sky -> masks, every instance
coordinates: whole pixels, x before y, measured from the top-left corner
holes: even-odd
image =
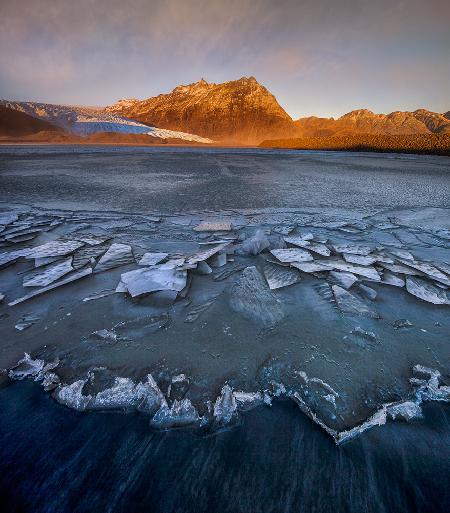
[[[353,109],[364,108],[383,113],[399,110],[414,110],[421,107],[440,112],[450,111],[450,0],[103,0],[0,0],[0,98],[95,106],[112,104],[119,99],[133,97],[142,99],[168,92],[178,85],[191,83],[203,78],[209,82],[222,82],[252,75],[276,96],[279,102],[294,119],[310,115],[337,117]]]

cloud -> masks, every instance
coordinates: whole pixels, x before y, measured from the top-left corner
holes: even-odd
[[[294,100],[294,89],[313,97],[315,91],[325,91],[323,83],[333,85],[332,97],[346,96],[350,77],[362,88],[375,94],[367,77],[389,73],[397,64],[411,60],[413,53],[417,69],[430,69],[425,64],[438,56],[446,70],[450,65],[441,49],[450,47],[450,38],[447,22],[450,16],[450,2],[442,0],[417,1],[357,0],[222,0],[96,0],[1,0],[2,30],[0,34],[0,97],[16,96],[60,102],[105,104],[125,96],[147,97],[170,89],[180,83],[189,83],[203,77],[212,81],[228,80],[252,74],[289,100],[283,102],[294,111],[302,110],[301,99]],[[430,98],[442,102],[445,95],[442,82],[430,76],[429,80]],[[389,93],[380,90],[378,97]],[[325,97],[322,105],[328,105]]]

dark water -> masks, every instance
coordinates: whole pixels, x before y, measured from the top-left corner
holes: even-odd
[[[437,404],[425,406],[425,421],[411,424],[396,423],[377,428],[339,448],[290,402],[277,403],[273,407],[255,410],[245,415],[241,425],[213,436],[207,436],[186,430],[163,432],[150,431],[145,416],[101,413],[79,414],[56,404],[33,383],[23,382],[0,389],[0,511],[5,512],[181,512],[185,513],[298,512],[447,512],[450,506],[450,407]]]

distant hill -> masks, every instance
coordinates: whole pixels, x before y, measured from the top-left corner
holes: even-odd
[[[347,136],[360,134],[381,135],[405,135],[435,133],[450,133],[450,119],[444,114],[435,113],[424,109],[420,109],[413,112],[406,112],[396,111],[389,114],[376,114],[366,109],[351,111],[337,119],[312,117],[301,118],[295,122],[303,137]]]
[[[8,108],[0,104],[0,136],[17,137],[34,134],[44,131],[61,131],[58,127],[48,122],[31,116],[23,112]]]
[[[121,100],[106,109],[109,112],[123,116],[151,125],[174,130],[189,131],[219,142],[230,143],[255,144],[268,137],[286,137],[295,135],[299,132],[291,117],[281,107],[274,96],[253,77],[244,77],[240,79],[219,84],[209,83],[204,80],[188,85],[177,86],[172,92],[144,100],[127,99]]]
[[[442,155],[450,156],[450,134],[442,134],[424,133],[412,135],[383,135],[359,134],[340,136],[309,137],[285,139],[263,141],[259,146],[266,148],[279,148],[303,150],[346,151],[362,151],[383,152],[427,154]]]

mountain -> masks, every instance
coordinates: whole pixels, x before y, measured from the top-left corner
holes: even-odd
[[[127,99],[121,100],[106,109],[109,112],[130,118],[143,123],[173,130],[189,131],[219,142],[252,144],[258,143],[265,138],[285,137],[297,134],[298,130],[292,119],[283,109],[272,94],[253,77],[244,77],[240,79],[219,84],[209,83],[204,80],[188,85],[178,86],[169,93],[144,100]]]
[[[0,136],[16,137],[25,136],[42,132],[48,132],[59,131],[59,128],[48,122],[31,116],[25,113],[0,105]]]
[[[295,122],[303,137],[310,137],[347,136],[360,134],[381,135],[404,135],[438,133],[450,133],[450,120],[442,114],[432,112],[424,109],[420,109],[413,112],[404,112],[396,111],[389,114],[376,114],[366,109],[360,109],[348,113],[337,119],[312,117],[301,118]]]
[[[36,121],[45,122],[47,126],[55,126],[64,131],[75,136],[88,136],[98,133],[109,133],[124,134],[145,135],[164,140],[180,140],[192,142],[209,143],[213,141],[193,134],[168,130],[150,126],[125,118],[104,110],[86,107],[58,105],[32,102],[13,102],[4,100],[0,102],[0,106],[32,118]],[[44,128],[41,130],[51,130],[51,128]]]

